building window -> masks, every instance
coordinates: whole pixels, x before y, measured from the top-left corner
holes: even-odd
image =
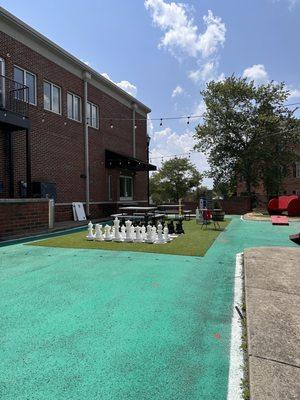
[[[296,164],[296,172],[295,170],[296,174],[295,173],[296,177],[296,178],[300,178],[300,163]]]
[[[133,198],[133,179],[132,177],[124,176],[120,176],[120,200],[132,200]]]
[[[78,96],[71,93],[67,93],[67,102],[68,118],[76,121],[81,122],[81,98]]]
[[[108,177],[108,200],[112,200],[112,177],[110,174]]]
[[[98,129],[99,127],[99,111],[98,106],[90,102],[87,102],[87,122],[88,126]]]
[[[14,81],[19,83],[28,87],[28,100],[30,104],[35,105],[36,105],[36,75],[19,67],[15,66],[14,67]],[[22,87],[17,87],[16,90],[16,97],[18,100],[27,100],[27,98],[25,99],[24,96],[25,92]]]
[[[44,82],[44,109],[54,112],[54,113],[61,114],[61,88],[49,82],[45,81]]]

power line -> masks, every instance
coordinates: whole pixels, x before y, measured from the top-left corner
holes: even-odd
[[[190,159],[190,154],[200,152],[197,150],[192,149],[183,153],[174,154],[170,155],[166,155],[156,156],[154,157],[150,155],[150,160],[161,159],[162,161],[167,158],[172,158],[179,157],[183,156],[188,155]],[[262,141],[260,140],[266,139],[272,136],[281,135],[285,133],[293,133],[295,130],[300,136],[300,128],[297,127],[290,130],[286,130],[277,132],[271,133],[267,135],[259,137],[257,141]],[[150,153],[152,152],[151,150]]]
[[[142,121],[146,122],[149,121],[160,121],[160,125],[162,125],[163,121],[176,120],[186,119],[188,124],[191,119],[196,119],[204,117],[204,113],[201,114],[197,115],[189,114],[190,115],[173,116],[161,117],[137,118],[133,119],[133,118],[110,117],[100,117],[100,121],[101,120],[118,121]],[[300,105],[300,102],[296,102],[294,103],[284,104],[284,106],[288,107],[298,105]]]

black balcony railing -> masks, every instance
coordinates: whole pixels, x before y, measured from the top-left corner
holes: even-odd
[[[0,110],[4,110],[10,112],[20,115],[24,117],[28,117],[29,101],[29,89],[28,87],[5,76],[0,75]]]

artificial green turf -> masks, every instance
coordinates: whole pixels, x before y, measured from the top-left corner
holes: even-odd
[[[185,231],[185,235],[181,235],[171,242],[166,244],[131,243],[102,242],[90,241],[86,240],[87,231],[82,231],[31,243],[31,245],[52,247],[67,248],[96,249],[141,252],[145,252],[167,254],[191,256],[203,256],[219,234],[228,224],[231,220],[227,220],[220,222],[221,230],[215,230],[213,224],[211,224],[206,228],[201,229],[201,225],[197,225],[194,219],[190,221],[184,221],[183,226]]]

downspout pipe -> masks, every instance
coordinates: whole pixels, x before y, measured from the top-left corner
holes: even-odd
[[[138,107],[136,103],[133,103],[132,106],[132,132],[133,150],[133,157],[136,158],[136,111]]]
[[[90,215],[90,187],[89,164],[89,135],[88,119],[87,112],[88,90],[88,82],[91,78],[91,74],[87,71],[84,71],[83,75],[84,87],[83,115],[84,115],[84,149],[85,171],[85,190],[86,212],[86,216],[89,217]]]

